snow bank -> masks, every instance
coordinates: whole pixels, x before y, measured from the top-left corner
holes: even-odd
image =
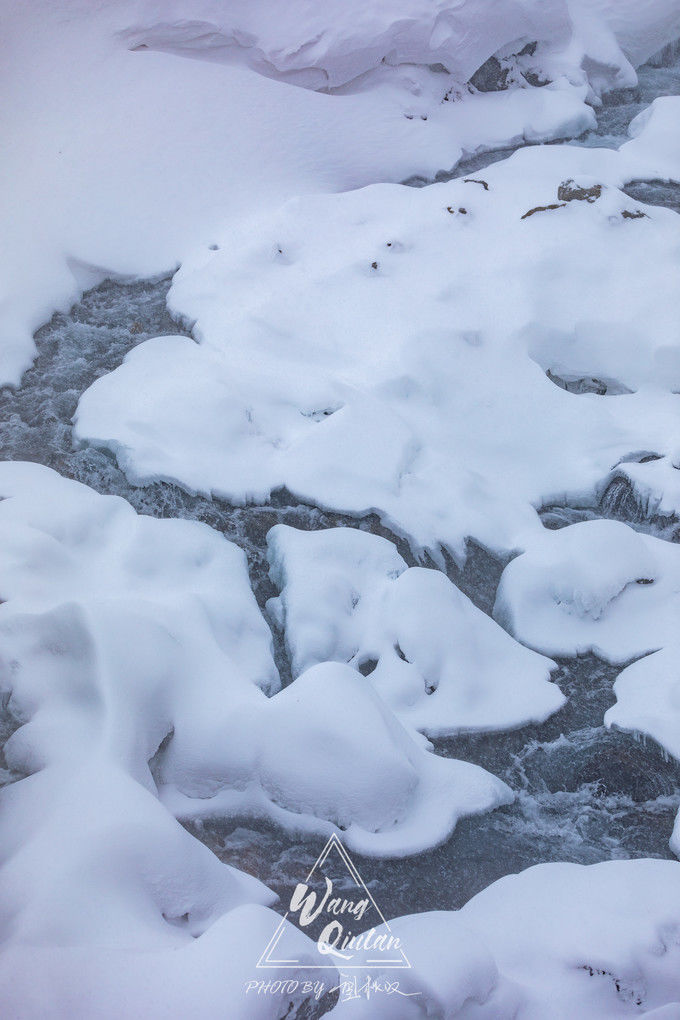
[[[186,37],[200,12],[196,4],[178,6],[174,22],[170,4],[154,5],[138,0],[103,4],[66,0],[59,5],[43,0],[33,4],[4,4],[2,56],[6,100],[0,117],[6,172],[0,199],[2,332],[0,380],[15,383],[35,355],[31,334],[57,309],[66,309],[82,290],[106,276],[162,274],[219,240],[224,228],[262,209],[273,209],[292,195],[345,190],[377,181],[398,181],[415,174],[429,176],[456,163],[462,153],[528,138],[544,139],[578,134],[593,124],[592,111],[583,104],[588,86],[560,80],[550,89],[527,88],[501,94],[472,96],[464,103],[441,101],[452,83],[450,75],[408,69],[358,95],[329,96],[263,77],[244,66],[182,59],[170,53],[131,50],[130,28],[160,17],[175,35]],[[277,6],[232,3],[211,8],[258,19],[274,36],[296,22]],[[309,18],[324,20],[327,10],[308,5]],[[235,36],[248,46],[248,30],[233,23]],[[356,4],[342,23],[354,20]]]
[[[435,549],[440,542],[462,555],[464,536],[472,534],[489,547],[512,551],[541,526],[533,508],[571,495],[592,501],[599,485],[630,452],[680,446],[675,391],[680,387],[677,214],[641,205],[617,191],[635,162],[614,151],[548,145],[524,150],[478,175],[419,190],[381,184],[348,194],[297,199],[220,235],[220,251],[205,251],[184,262],[168,298],[173,312],[194,324],[195,339],[163,338],[142,345],[80,398],[75,433],[81,440],[112,448],[128,475],[137,481],[171,477],[194,491],[214,492],[236,501],[263,500],[281,485],[307,501],[361,515],[373,509],[415,545]],[[565,393],[546,374],[558,379],[605,378],[616,399]]]
[[[518,645],[437,570],[408,568],[392,544],[382,538],[349,528],[306,533],[278,524],[267,535],[272,578],[283,592],[266,607],[284,631],[295,674],[324,659],[374,667],[369,680],[406,726],[436,737],[468,729],[510,728],[531,721],[542,721],[565,702],[558,688],[548,681],[553,664]]]
[[[435,0],[399,0],[386,4],[331,0],[321,8],[310,0],[295,0],[283,10],[274,2],[237,0],[226,5],[218,0],[175,0],[171,3],[146,3],[139,8],[140,25],[134,25],[124,35],[130,46],[164,50],[204,59],[243,63],[268,76],[314,89],[365,88],[394,68],[409,64],[425,69],[437,64],[462,84],[495,53],[501,60],[530,46],[534,51],[525,55],[524,68],[543,80],[551,73],[567,73],[578,80],[588,77],[595,86],[614,87],[635,83],[634,68],[680,34],[680,17],[670,4],[661,0],[641,6],[632,0],[503,0]]]

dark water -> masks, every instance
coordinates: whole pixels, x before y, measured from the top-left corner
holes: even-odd
[[[619,477],[612,480],[602,494],[596,506],[581,507],[577,506],[547,505],[539,510],[539,515],[545,527],[553,531],[578,522],[602,518],[621,521],[638,531],[672,542],[680,542],[680,521],[674,514],[662,515],[650,509],[645,500],[640,498],[627,478]]]
[[[569,698],[567,705],[545,724],[504,733],[464,735],[436,742],[436,753],[475,762],[504,779],[517,795],[514,804],[491,813],[461,821],[449,841],[430,852],[398,860],[354,859],[386,916],[459,906],[495,879],[541,861],[564,860],[587,863],[619,857],[669,857],[668,840],[680,802],[680,767],[650,744],[646,746],[629,735],[603,730],[602,717],[613,701],[612,686],[618,670],[590,656],[560,662],[557,681]],[[276,493],[268,505],[241,507],[184,492],[179,486],[162,483],[132,487],[108,452],[86,447],[73,449],[71,421],[80,394],[99,376],[116,368],[128,350],[152,336],[184,332],[167,314],[165,301],[170,279],[121,284],[109,281],[92,290],[66,315],[57,315],[36,334],[39,356],[18,390],[0,388],[0,457],[40,462],[101,492],[122,495],[140,512],[159,517],[174,516],[206,522],[246,550],[252,584],[260,606],[276,592],[269,579],[264,549],[267,530],[279,521],[305,530],[347,525],[380,534],[395,541],[408,564],[416,562],[410,550],[371,515],[361,520],[299,504],[285,491]],[[285,907],[296,883],[307,874],[325,840],[300,839],[274,825],[239,819],[217,819],[188,827],[224,860],[261,878],[279,893]],[[610,517],[676,542],[680,536],[680,522],[650,517],[622,480],[607,490],[596,507],[544,507],[540,512],[545,527],[554,528],[594,517]],[[680,69],[676,66],[641,69],[639,90],[611,98],[599,113],[599,128],[580,144],[620,144],[631,118],[657,95],[680,92]],[[504,564],[471,540],[464,569],[445,556],[447,574],[483,611],[490,613]],[[643,182],[627,189],[634,197],[678,209],[678,189],[660,182]],[[509,151],[485,154],[458,166],[452,176],[469,173],[508,155]],[[290,668],[280,634],[274,633],[275,653],[284,684],[290,681]],[[0,747],[18,724],[0,704]],[[15,779],[0,756],[0,782]]]

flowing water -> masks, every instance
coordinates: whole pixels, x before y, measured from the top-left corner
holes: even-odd
[[[385,915],[457,907],[498,877],[542,861],[565,860],[587,863],[619,857],[670,857],[668,841],[680,802],[680,765],[630,735],[604,730],[603,714],[613,702],[612,686],[619,670],[590,655],[561,661],[555,678],[569,699],[564,708],[544,724],[503,733],[462,735],[435,742],[436,753],[475,762],[504,779],[517,795],[513,805],[461,821],[450,840],[430,852],[398,860],[354,859]],[[87,447],[73,448],[71,422],[80,394],[98,377],[118,366],[127,351],[150,337],[184,332],[166,313],[167,279],[129,283],[107,281],[87,293],[69,313],[57,315],[35,335],[39,355],[18,389],[0,388],[0,457],[41,462],[102,492],[122,495],[140,512],[159,517],[177,516],[206,522],[246,550],[253,588],[261,607],[275,592],[268,575],[265,548],[266,531],[279,521],[307,530],[343,525],[362,528],[395,540],[408,564],[415,562],[408,547],[388,532],[374,514],[360,520],[297,503],[287,492],[277,492],[268,505],[239,507],[201,496],[194,496],[169,483],[131,486],[109,453]],[[283,905],[319,854],[324,840],[297,837],[277,826],[241,819],[218,819],[188,826],[224,860],[261,878],[281,895]],[[621,145],[631,119],[658,95],[680,93],[680,64],[641,69],[639,88],[611,96],[599,112],[598,129],[573,144]],[[620,487],[604,494],[598,508],[546,507],[540,512],[545,527],[554,528],[592,517],[613,517],[673,541],[680,537],[677,521],[648,519],[631,494]],[[483,611],[490,613],[504,564],[472,541],[464,569],[447,560],[447,574]],[[680,188],[651,180],[627,188],[634,197],[680,210]],[[468,173],[510,154],[507,150],[473,157],[439,180]],[[290,682],[290,669],[281,635],[274,632],[275,653],[283,684]],[[17,725],[3,704],[0,708],[0,746]],[[0,756],[0,782],[16,779]]]

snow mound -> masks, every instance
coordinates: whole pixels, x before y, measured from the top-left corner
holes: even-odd
[[[0,972],[0,995],[5,1010],[26,1016],[120,1016],[121,1002],[145,1003],[155,990],[159,997],[147,1015],[158,1016],[197,996],[205,1015],[214,1015],[217,989],[201,987],[201,978],[221,955],[220,980],[237,986],[242,975],[235,943],[257,960],[263,926],[270,927],[276,915],[265,907],[275,896],[255,879],[223,864],[180,826],[159,801],[149,761],[174,728],[185,736],[213,697],[218,701],[239,690],[275,689],[278,681],[270,653],[270,635],[251,594],[243,554],[205,526],[193,522],[139,518],[121,498],[100,496],[35,464],[1,463],[0,468],[0,681],[4,702],[19,726],[3,748],[8,765],[24,776],[2,790],[0,904],[6,936]],[[300,935],[301,960],[312,959],[313,945]]]
[[[287,992],[285,1003],[294,1009],[309,1010],[313,995],[300,993],[303,983],[317,979],[318,952],[315,943],[286,921],[286,944],[301,962],[300,969],[274,968],[263,972],[255,969],[259,958],[281,919],[278,914],[261,906],[250,904],[234,908],[197,938],[177,936],[173,945],[139,949],[132,943],[125,947],[91,944],[54,945],[46,942],[39,945],[5,944],[0,965],[0,995],[6,1013],[30,1020],[61,1020],[65,1015],[76,1020],[119,1020],[121,1014],[146,1017],[150,1020],[177,1020],[189,1016],[202,1020],[217,1020],[225,1016],[225,1000],[232,1020],[279,1020],[282,996],[246,994],[246,982],[264,974],[269,981],[298,981],[299,989]],[[325,972],[330,985],[338,982],[333,968]]]
[[[175,738],[166,753],[159,775],[163,803],[181,818],[244,816],[264,817],[299,832],[326,835],[339,829],[348,848],[368,855],[399,856],[417,852],[446,840],[461,816],[483,812],[512,801],[513,795],[505,784],[478,766],[433,755],[425,742],[406,731],[361,675],[345,664],[323,663],[308,670],[269,701],[260,694],[222,711],[216,706],[200,740],[188,750]]]
[[[673,638],[679,610],[678,589],[680,578],[680,548],[653,537],[639,534],[626,525],[615,521],[594,520],[575,524],[557,531],[545,531],[536,538],[523,554],[509,563],[501,577],[493,616],[520,641],[548,655],[569,656],[592,651],[611,662],[622,663],[664,646]]]
[[[120,498],[104,497],[32,464],[0,464],[0,564],[2,571],[0,618],[1,679],[11,713],[20,724],[4,747],[9,768],[29,776],[5,794],[26,812],[24,790],[53,789],[42,795],[65,805],[94,796],[98,806],[68,837],[67,866],[75,870],[110,829],[116,829],[122,859],[150,860],[160,844],[133,819],[134,801],[145,804],[159,831],[168,827],[178,845],[196,846],[195,855],[220,876],[224,869],[182,831],[155,799],[158,785],[163,803],[179,813],[240,813],[271,818],[289,827],[324,833],[343,828],[349,845],[373,853],[413,853],[446,838],[462,815],[487,810],[513,799],[508,787],[479,767],[434,756],[423,739],[407,733],[373,689],[350,667],[329,663],[308,671],[277,696],[278,679],[271,655],[271,635],[250,590],[244,553],[205,526],[191,522],[140,517]],[[170,899],[163,912],[199,923],[208,907],[188,904],[176,911]],[[12,841],[27,838],[14,816]],[[188,881],[183,903],[194,886]],[[64,825],[59,810],[54,824]]]
[[[295,674],[325,659],[373,667],[369,681],[405,725],[433,737],[468,729],[497,729],[541,721],[561,707],[565,699],[548,677],[554,664],[517,644],[437,570],[408,568],[392,544],[383,538],[347,528],[306,533],[280,524],[269,531],[268,542],[272,578],[282,593],[266,607],[284,631]]]
[[[650,737],[669,754],[680,761],[680,674],[678,666],[679,643],[677,639],[664,648],[641,659],[626,668],[618,677],[614,686],[617,702],[605,715],[605,724]],[[671,844],[677,854],[680,850],[680,844],[674,836],[675,842]]]
[[[680,113],[680,97],[658,97],[650,106],[636,117],[629,126],[630,141],[624,144],[620,151],[624,159],[640,164],[635,177],[666,180],[677,180],[680,176],[680,133],[677,126]]]
[[[589,866],[564,863],[540,865],[501,879],[474,897],[458,914],[460,921],[480,937],[491,952],[502,978],[519,988],[523,1003],[521,1015],[530,1018],[612,1018],[643,1013],[680,1000],[680,866],[677,862],[654,860],[609,861]]]
[[[368,1002],[355,994],[349,981],[334,1014],[340,1020],[415,1020],[425,1015],[455,1017],[464,1020],[511,1020],[520,1016],[532,1020],[572,1020],[616,1020],[629,1015],[677,1019],[680,996],[680,864],[671,861],[635,860],[607,862],[588,866],[564,863],[539,865],[496,881],[457,912],[429,912],[390,920],[389,929],[407,946],[411,968],[393,975],[398,978],[400,995],[373,994]],[[370,979],[376,972],[366,971],[364,977]]]
[[[193,490],[216,493],[238,502],[262,500],[282,485],[305,501],[359,515],[375,510],[416,547],[446,546],[462,556],[464,537],[472,534],[491,549],[513,550],[540,527],[534,508],[572,494],[588,498],[629,451],[680,444],[674,393],[680,386],[677,333],[680,289],[672,285],[679,266],[676,213],[639,205],[616,190],[631,164],[614,151],[548,146],[523,150],[481,174],[417,190],[383,184],[341,195],[300,198],[223,234],[221,249],[196,255],[177,273],[168,301],[173,312],[193,324],[198,345],[185,338],[162,338],[139,345],[113,373],[98,379],[80,399],[75,428],[78,439],[113,449],[131,479],[172,478]],[[602,376],[617,382],[615,401],[563,392],[544,373],[566,378]],[[579,190],[597,197],[580,201]]]

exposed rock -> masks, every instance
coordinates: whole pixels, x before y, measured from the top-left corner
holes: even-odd
[[[554,210],[564,207],[566,204],[564,201],[559,203],[552,204],[545,206],[541,206],[533,208],[522,215],[521,219],[523,220],[530,217],[535,214],[540,212]]]
[[[581,201],[593,202],[600,198],[603,188],[602,184],[597,184],[590,187],[583,187],[578,185],[572,178],[561,183],[558,189],[557,197],[560,202]]]
[[[507,78],[509,73],[507,68],[503,68],[500,62],[495,56],[491,56],[470,78],[470,83],[477,91],[482,92],[502,91],[507,89]]]

